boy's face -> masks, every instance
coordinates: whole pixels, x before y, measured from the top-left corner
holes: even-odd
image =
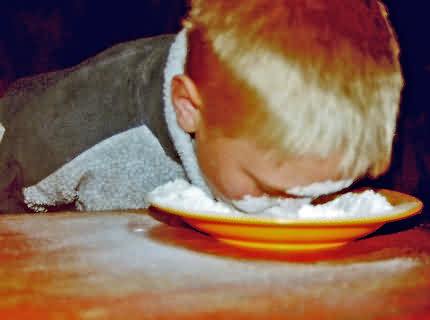
[[[220,198],[237,200],[242,198],[246,195],[257,196],[267,195],[272,196],[288,196],[285,190],[298,186],[303,186],[328,180],[337,180],[341,178],[338,171],[339,157],[334,156],[325,159],[309,156],[282,158],[276,156],[274,152],[260,148],[249,138],[229,138],[213,135],[207,130],[196,135],[196,152],[201,170],[214,194]]]
[[[200,168],[209,186],[217,197],[236,200],[243,198],[245,195],[258,196],[267,195],[274,196],[287,195],[285,190],[299,186],[306,186],[316,182],[331,180],[335,181],[340,179],[339,169],[340,157],[336,155],[323,159],[313,156],[282,157],[276,156],[276,150],[259,147],[251,138],[229,138],[215,133],[203,121],[201,109],[204,108],[201,99],[195,86],[191,79],[184,75],[174,77],[172,84],[172,98],[178,124],[184,131],[195,134],[196,146],[196,152]]]

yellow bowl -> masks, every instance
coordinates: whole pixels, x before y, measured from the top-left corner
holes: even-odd
[[[253,215],[233,216],[224,216],[219,214],[187,212],[170,207],[166,207],[153,202],[151,206],[168,214],[180,217],[191,226],[212,236],[218,240],[231,245],[251,249],[275,251],[306,252],[330,249],[339,247],[373,232],[386,223],[404,219],[420,213],[424,204],[418,199],[412,196],[391,190],[381,189],[376,191],[383,196],[396,208],[385,215],[364,218],[316,220],[266,218]]]

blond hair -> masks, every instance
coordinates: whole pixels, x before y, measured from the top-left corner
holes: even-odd
[[[188,29],[189,41],[189,54],[186,67],[187,73],[195,82],[203,98],[205,119],[209,125],[230,136],[245,135],[252,136],[264,146],[276,147],[285,153],[298,155],[311,154],[324,157],[339,150],[343,155],[340,170],[345,175],[356,177],[367,172],[374,176],[381,174],[390,161],[403,80],[398,58],[399,50],[395,35],[389,23],[385,8],[377,0],[305,0],[249,0],[245,2],[226,0],[192,0],[190,14],[183,25]]]

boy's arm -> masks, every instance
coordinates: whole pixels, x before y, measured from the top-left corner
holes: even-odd
[[[157,65],[162,65],[163,55],[171,43],[168,38],[149,39],[129,44],[119,45],[73,68],[32,78],[19,80],[0,101],[0,121],[6,130],[0,145],[0,212],[22,211],[26,209],[22,202],[22,188],[36,184],[96,144],[116,134],[147,123],[144,115],[148,113],[142,101],[142,90],[150,92],[154,90],[149,83]]]

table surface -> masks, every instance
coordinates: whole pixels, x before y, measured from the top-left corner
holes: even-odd
[[[430,319],[430,229],[424,225],[392,231],[384,231],[354,242],[337,251],[320,255],[295,256],[282,254],[267,254],[243,251],[218,242],[210,237],[183,225],[181,221],[143,212],[64,213],[29,215],[5,215],[0,217],[0,319],[287,319],[409,319]]]

